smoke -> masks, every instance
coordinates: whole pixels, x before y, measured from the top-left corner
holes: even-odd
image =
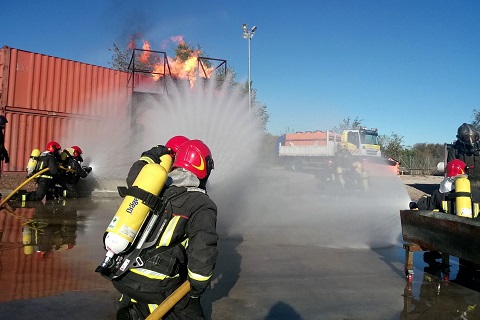
[[[379,173],[369,177],[370,190],[362,192],[342,189],[312,173],[286,171],[282,168],[260,162],[257,157],[261,146],[263,134],[259,120],[248,106],[248,98],[237,88],[228,87],[226,80],[220,87],[214,78],[191,89],[188,82],[172,82],[153,91],[151,87],[143,93],[138,93],[133,104],[137,127],[131,128],[129,121],[112,118],[103,121],[102,125],[89,128],[84,136],[78,137],[78,143],[90,157],[96,177],[101,180],[118,179],[124,181],[130,165],[139,158],[141,152],[159,144],[164,144],[171,136],[180,135],[204,141],[211,149],[215,165],[207,186],[208,193],[218,206],[218,230],[222,237],[241,236],[246,241],[270,241],[277,244],[290,245],[314,245],[341,248],[377,248],[397,244],[401,233],[399,210],[408,208],[409,197],[399,178],[390,173]]]

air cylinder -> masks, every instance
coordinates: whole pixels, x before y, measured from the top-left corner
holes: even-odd
[[[472,218],[472,207],[471,194],[470,181],[465,177],[460,177],[455,179],[455,191],[456,195],[455,200],[455,215],[463,217]]]
[[[105,239],[105,247],[110,254],[119,254],[128,249],[131,243],[133,243],[147,216],[150,211],[149,207],[142,203],[142,200],[132,196],[127,195],[120,206],[107,228],[107,233]],[[168,176],[168,172],[171,166],[172,160],[171,155],[163,155],[161,164],[150,163],[144,166],[140,172],[132,185],[155,195],[159,195],[166,182]]]

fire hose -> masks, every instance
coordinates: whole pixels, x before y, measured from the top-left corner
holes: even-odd
[[[190,284],[187,280],[179,287],[159,305],[145,320],[159,320],[172,308],[190,291]]]
[[[3,207],[4,204],[14,196],[16,192],[17,192],[24,186],[38,176],[43,173],[49,170],[49,168],[45,168],[34,174],[23,182],[6,197],[0,203],[0,208]],[[60,166],[60,168],[66,171],[72,172],[76,172],[75,170],[66,168],[62,166]]]
[[[0,203],[0,207],[1,207],[17,192],[25,185],[35,178],[39,175],[49,170],[49,168],[44,168],[27,179],[22,183],[15,189],[4,199]]]

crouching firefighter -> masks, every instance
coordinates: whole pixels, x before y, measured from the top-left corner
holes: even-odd
[[[433,210],[453,214],[461,217],[474,218],[478,217],[478,204],[480,201],[480,190],[475,188],[471,188],[467,173],[468,168],[464,162],[458,159],[455,159],[447,163],[446,170],[446,178],[440,182],[439,188],[434,191],[431,196],[424,196],[419,199],[417,203],[411,202],[410,209]]]
[[[185,296],[167,313],[163,319],[204,319],[203,311],[200,303],[200,297],[209,285],[218,255],[216,224],[217,208],[206,192],[206,184],[214,164],[209,148],[201,140],[188,140],[178,149],[168,178],[162,173],[162,169],[157,170],[168,162],[162,159],[161,164],[152,163],[143,166],[132,187],[126,188],[119,187],[119,192],[125,199],[119,210],[123,207],[130,212],[129,217],[133,217],[143,207],[147,208],[146,218],[139,217],[142,223],[136,236],[134,221],[128,221],[128,226],[122,223],[122,214],[118,212],[108,227],[104,240],[107,253],[105,261],[95,270],[111,281],[115,288],[122,294],[117,311],[117,319],[145,319],[164,300],[169,296],[187,279],[190,284],[190,292]],[[160,181],[161,186],[154,186]],[[156,176],[156,181],[150,180]]]

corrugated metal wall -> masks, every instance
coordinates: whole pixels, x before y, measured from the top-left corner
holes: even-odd
[[[70,126],[74,125],[79,129],[83,122],[95,122],[102,118],[115,117],[128,119],[129,115],[128,106],[128,100],[132,89],[127,87],[128,73],[83,63],[7,47],[3,47],[0,51],[0,110],[7,118],[8,122],[5,134],[5,145],[10,155],[10,164],[4,165],[4,171],[24,171],[32,148],[40,148],[42,152],[46,143],[59,137],[65,136]]]

